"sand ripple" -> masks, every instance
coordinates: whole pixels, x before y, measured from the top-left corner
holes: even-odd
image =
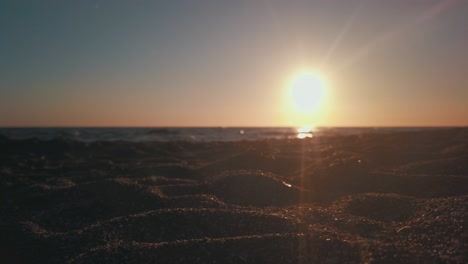
[[[88,144],[70,141],[11,140],[0,137],[0,193],[1,255],[3,263],[287,263],[468,263],[468,159],[468,134],[465,129],[435,131],[324,137],[304,140],[273,140],[253,142],[195,143],[174,142],[158,143],[99,142]]]

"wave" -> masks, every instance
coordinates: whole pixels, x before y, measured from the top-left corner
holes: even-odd
[[[146,134],[151,134],[164,135],[168,135],[179,134],[180,132],[176,130],[165,128],[158,128],[156,129],[152,129],[146,132]]]

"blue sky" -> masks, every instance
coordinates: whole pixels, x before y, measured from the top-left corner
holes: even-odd
[[[310,124],[335,126],[468,125],[468,29],[468,1],[376,1],[213,1],[6,1],[0,2],[0,126],[259,126],[298,125],[286,105],[286,80],[301,68],[317,69],[329,78],[328,96],[321,112],[310,118]]]

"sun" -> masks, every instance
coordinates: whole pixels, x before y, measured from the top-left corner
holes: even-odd
[[[284,90],[284,119],[287,124],[292,126],[299,127],[310,126],[315,127],[326,122],[326,119],[330,111],[330,83],[328,79],[329,76],[320,71],[304,68],[301,70],[297,71],[289,77],[285,83]]]
[[[323,77],[318,73],[311,71],[302,71],[294,76],[291,81],[289,87],[290,98],[293,110],[299,114],[313,114],[319,111],[325,91],[325,82]]]

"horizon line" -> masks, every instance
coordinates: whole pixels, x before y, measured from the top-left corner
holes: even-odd
[[[0,126],[0,129],[21,128],[45,128],[43,129],[52,128],[143,128],[175,128],[179,129],[186,128],[293,128],[304,127],[297,125],[269,126],[219,126],[155,126],[105,126],[79,126],[81,125],[73,126],[29,126]],[[410,125],[379,125],[373,126],[367,125],[359,126],[361,125],[354,126],[350,126],[343,125],[339,126],[311,126],[317,128],[468,128],[468,125]]]

